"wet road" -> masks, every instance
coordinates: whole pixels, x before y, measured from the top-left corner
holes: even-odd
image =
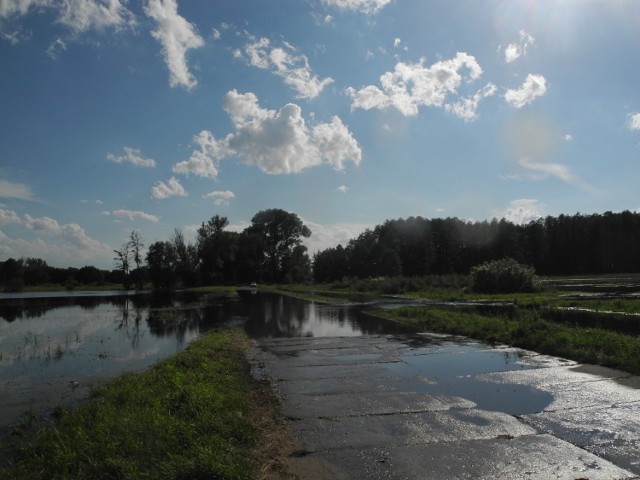
[[[494,348],[459,337],[403,334],[327,338],[258,338],[252,353],[256,375],[268,377],[281,396],[283,413],[299,449],[290,459],[291,472],[304,479],[467,479],[623,479],[640,478],[640,379],[619,371],[590,366],[512,348]]]

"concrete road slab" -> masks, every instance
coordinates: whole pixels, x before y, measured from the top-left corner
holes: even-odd
[[[349,416],[371,416],[404,413],[447,410],[451,408],[473,408],[476,404],[463,398],[440,395],[428,395],[412,392],[382,392],[374,394],[370,392],[364,394],[354,393],[331,395],[289,395],[284,398],[282,411],[286,418],[329,418]]]
[[[534,435],[509,439],[479,440],[401,447],[365,449],[361,450],[323,453],[315,456],[339,479],[365,478],[370,479],[418,479],[441,480],[464,479],[509,480],[574,480],[579,479],[600,480],[635,479],[634,475],[586,451],[548,435]]]
[[[539,414],[524,416],[523,420],[536,428],[572,443],[613,462],[635,473],[640,475],[640,402],[614,407],[602,407],[566,410],[553,412],[544,412]]]
[[[265,339],[252,352],[257,372],[270,380],[282,398],[282,410],[304,455],[293,459],[291,465],[303,473],[306,464],[314,463],[313,475],[300,478],[403,478],[592,479],[640,478],[637,464],[640,398],[640,379],[615,370],[588,366],[509,347],[495,347],[468,340],[424,335],[392,335],[339,338]]]
[[[446,410],[415,413],[380,415],[374,418],[367,416],[323,418],[313,418],[303,422],[293,421],[288,423],[298,438],[303,439],[301,444],[305,450],[316,452],[331,450],[374,448],[379,446],[394,447],[476,439],[487,439],[510,438],[519,436],[536,434],[537,430],[508,415],[480,410],[451,408]]]

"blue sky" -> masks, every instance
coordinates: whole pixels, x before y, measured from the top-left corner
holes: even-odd
[[[228,217],[231,229],[242,230],[260,209],[280,208],[297,213],[314,232],[306,243],[310,252],[343,243],[384,220],[419,215],[426,218],[453,217],[475,221],[503,217],[520,224],[542,216],[640,209],[640,3],[636,0],[481,1],[373,0],[276,0],[272,1],[144,0],[0,0],[0,259],[39,256],[55,267],[92,265],[113,269],[113,252],[136,229],[148,244],[169,238],[176,227],[192,240],[199,225],[216,214]]]

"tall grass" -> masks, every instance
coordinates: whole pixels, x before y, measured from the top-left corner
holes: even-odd
[[[59,408],[53,421],[37,432],[24,434],[16,439],[6,467],[0,469],[0,479],[196,479],[212,478],[241,479],[254,477],[255,465],[252,452],[258,436],[251,419],[250,376],[245,355],[248,340],[240,330],[227,330],[206,335],[175,356],[157,364],[148,371],[122,376],[93,391],[91,400],[77,408]]]
[[[640,338],[599,328],[576,327],[544,320],[536,310],[521,310],[511,318],[504,316],[487,316],[428,307],[405,307],[392,310],[375,310],[371,314],[416,327],[420,331],[457,334],[496,343],[502,343],[587,363],[597,364],[621,369],[634,374],[640,374]]]

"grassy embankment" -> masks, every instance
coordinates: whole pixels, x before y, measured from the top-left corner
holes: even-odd
[[[246,355],[249,341],[241,330],[225,330],[208,334],[192,343],[187,349],[141,373],[126,374],[94,390],[89,401],[79,406],[59,409],[50,423],[33,431],[22,432],[2,453],[10,459],[8,465],[0,469],[0,479],[184,479],[217,478],[233,479],[266,478],[281,465],[276,456],[281,446],[276,442],[278,429],[275,404],[268,388],[251,377]]]

